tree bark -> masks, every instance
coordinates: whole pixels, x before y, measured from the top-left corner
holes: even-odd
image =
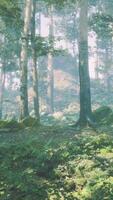
[[[23,33],[22,42],[20,58],[20,62],[21,76],[21,81],[20,92],[21,108],[21,119],[23,119],[29,116],[28,105],[28,98],[27,81],[27,68],[28,54],[27,56],[28,44],[29,28],[30,25],[31,15],[32,0],[26,0],[25,2],[24,19],[24,24]]]
[[[37,64],[37,57],[35,43],[36,36],[35,33],[36,26],[35,25],[35,20],[36,6],[36,2],[37,1],[33,0],[32,15],[31,28],[32,44],[32,65],[33,63],[32,68],[32,72],[33,88],[33,96],[34,108],[35,116],[39,121],[40,116],[39,118],[39,100],[38,85],[38,79]]]
[[[80,5],[80,15],[79,32],[79,69],[80,87],[80,115],[79,122],[80,126],[84,126],[90,123],[90,121],[92,121],[91,101],[90,83],[89,71],[88,62],[88,1],[86,0],[81,0]]]

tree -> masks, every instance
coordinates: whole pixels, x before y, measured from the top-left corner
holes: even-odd
[[[113,16],[111,11],[113,6],[113,4],[110,0],[109,2],[103,1],[100,0],[97,8],[98,10],[97,12],[93,14],[91,21],[91,27],[96,34],[97,40],[97,61],[96,72],[97,75],[101,75],[102,79],[98,82],[100,85],[101,81],[103,81],[104,87],[104,93],[106,97],[105,99],[108,105],[108,101],[110,103],[112,98],[108,98],[112,95],[112,76],[113,78],[112,71],[112,63],[113,63],[112,59],[113,39],[112,40],[113,30],[112,28],[113,24]]]
[[[90,83],[89,71],[88,64],[88,0],[81,0],[80,3],[80,13],[79,30],[79,69],[80,87],[80,115],[79,124],[82,126],[86,125],[90,120],[92,121],[91,101]]]
[[[25,118],[29,116],[28,105],[28,99],[27,82],[27,55],[28,45],[29,35],[29,31],[31,16],[32,0],[26,0],[25,3],[24,16],[24,20],[23,35],[21,39],[22,39],[22,44],[21,48],[20,61],[21,79],[20,93],[21,105],[21,119]]]
[[[35,41],[36,41],[35,30],[36,29],[35,25],[35,21],[36,5],[36,0],[33,0],[32,13],[31,28],[31,34],[32,42],[31,40],[32,46],[32,62],[33,60],[32,72],[33,88],[33,94],[34,108],[35,116],[39,121],[39,101],[38,86],[38,80],[37,65],[37,55]]]
[[[50,46],[48,54],[48,90],[49,106],[49,112],[52,113],[54,112],[54,76],[53,61],[52,51],[53,47],[53,7],[51,4],[48,8],[49,18],[49,38]]]
[[[2,119],[2,114],[3,106],[3,102],[4,92],[5,82],[6,78],[5,80],[6,75],[5,77],[6,73],[5,75],[5,62],[4,61],[2,68],[1,67],[1,72],[0,76],[1,74],[0,79],[1,82],[0,87],[0,119]]]

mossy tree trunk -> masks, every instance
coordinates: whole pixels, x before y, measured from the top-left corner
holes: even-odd
[[[21,107],[21,119],[23,119],[29,116],[28,105],[28,97],[27,80],[27,76],[28,72],[27,67],[28,56],[27,53],[28,49],[29,33],[30,22],[31,18],[31,14],[32,0],[27,0],[25,1],[24,16],[24,20],[23,35],[21,39],[22,39],[22,44],[21,48],[20,61],[21,79],[20,93]]]
[[[88,0],[81,0],[80,3],[80,15],[79,32],[79,69],[80,87],[80,115],[79,122],[80,126],[84,126],[88,124],[90,120],[91,122],[92,120],[91,102],[90,84],[89,70],[88,63]]]
[[[36,6],[36,2],[37,1],[33,0],[32,13],[31,28],[32,47],[32,61],[33,63],[32,68],[32,72],[33,88],[33,94],[34,110],[35,116],[38,120],[40,119],[39,114],[39,100],[38,85],[38,78],[37,63],[37,55],[35,41],[36,41],[35,28],[36,30],[35,22]]]

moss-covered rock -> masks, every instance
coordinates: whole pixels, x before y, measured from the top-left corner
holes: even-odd
[[[104,124],[108,124],[108,125],[113,123],[113,111],[111,110],[112,109],[107,106],[103,106],[99,108],[94,111],[93,114],[94,117],[96,122],[99,123]]]
[[[113,124],[113,112],[108,116],[107,121],[107,125]]]

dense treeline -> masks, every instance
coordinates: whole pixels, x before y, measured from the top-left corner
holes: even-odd
[[[0,79],[1,83],[0,88],[0,118],[11,118],[22,119],[26,118],[30,115],[40,121],[40,116],[48,114],[54,115],[53,113],[66,110],[67,106],[69,108],[73,107],[75,113],[78,113],[80,108],[80,116],[77,124],[83,125],[96,123],[92,114],[92,109],[102,105],[108,105],[112,106],[112,85],[113,79],[112,66],[113,62],[112,57],[112,47],[113,43],[112,39],[113,29],[113,18],[112,11],[113,5],[112,1],[107,2],[99,0],[97,1],[82,1],[63,1],[37,1],[33,0],[19,1],[9,1],[2,0],[0,3],[0,21],[1,27],[0,40],[1,44],[0,55]]]

